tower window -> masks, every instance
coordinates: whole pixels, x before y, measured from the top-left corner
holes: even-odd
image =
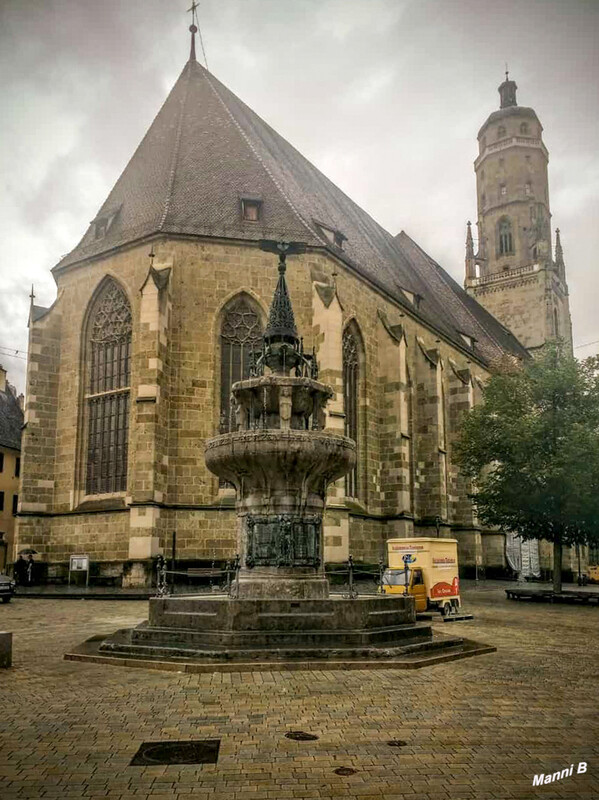
[[[258,222],[261,217],[261,211],[262,201],[258,199],[248,198],[241,198],[241,214],[244,221]]]
[[[506,130],[505,126],[499,126],[497,132],[497,138],[500,139],[505,137],[506,135]]]
[[[553,309],[554,321],[554,333],[556,338],[558,338],[560,334],[559,327],[559,322],[558,313],[556,308]]]
[[[530,183],[526,183],[525,186],[525,193],[526,195],[530,195],[531,193],[531,185]]]
[[[510,220],[506,218],[502,218],[499,222],[498,228],[499,238],[499,255],[508,255],[513,253],[513,241],[512,226]]]
[[[486,195],[484,192],[481,197],[481,204],[483,208],[486,206]]]
[[[504,167],[505,163],[505,162],[504,158],[500,158],[499,161],[499,165],[502,169]]]
[[[527,123],[523,121],[520,126],[520,134],[524,135],[528,135],[529,133],[529,127]]]
[[[500,195],[502,196],[506,196],[507,192],[507,188],[505,184],[501,184],[503,185],[500,185]]]

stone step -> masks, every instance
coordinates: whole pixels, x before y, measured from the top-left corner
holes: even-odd
[[[155,644],[149,645],[136,645],[106,641],[99,649],[104,655],[117,654],[125,656],[136,656],[143,659],[164,659],[173,661],[195,659],[213,659],[217,661],[256,661],[264,659],[271,661],[289,660],[293,661],[310,660],[360,659],[373,660],[386,659],[401,656],[415,657],[420,653],[429,657],[435,653],[444,652],[459,653],[462,647],[462,640],[458,638],[451,638],[436,642],[428,642],[389,647],[298,647],[264,648],[257,647],[233,649],[229,648],[199,647],[194,648],[172,647]]]
[[[308,647],[349,647],[374,645],[383,646],[393,646],[410,644],[430,640],[432,635],[430,625],[422,623],[412,625],[390,626],[381,626],[375,629],[339,630],[292,630],[288,629],[243,631],[182,630],[173,628],[141,627],[134,629],[130,632],[130,643],[136,645],[145,645],[151,643],[159,645],[177,645],[183,648],[194,647],[236,648],[281,647],[295,646]]]

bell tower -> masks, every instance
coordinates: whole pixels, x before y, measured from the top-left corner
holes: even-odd
[[[552,252],[551,219],[548,184],[548,152],[542,140],[542,126],[534,110],[517,104],[516,95],[517,86],[506,71],[505,81],[499,86],[500,108],[489,115],[478,133],[479,154],[474,163],[477,185],[478,243],[475,247],[469,222],[466,245],[466,290],[513,333],[532,353],[550,340],[561,339],[572,349],[572,335],[567,284],[559,231],[556,232],[555,257]]]

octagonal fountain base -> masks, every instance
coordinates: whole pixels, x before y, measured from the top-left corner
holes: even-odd
[[[209,660],[214,662],[249,661],[255,662],[348,659],[389,659],[405,654],[461,646],[459,637],[444,637],[441,642],[433,641],[431,624],[416,621],[412,597],[365,597],[353,599],[336,598],[303,600],[283,599],[233,599],[226,597],[179,597],[150,599],[150,619],[136,628],[119,631],[99,644],[101,654],[162,660]]]

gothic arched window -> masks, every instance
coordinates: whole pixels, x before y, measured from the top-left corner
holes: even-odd
[[[513,241],[512,226],[510,220],[505,217],[499,221],[498,228],[499,250],[499,255],[507,255],[513,253]]]
[[[357,332],[349,326],[344,332],[342,341],[343,369],[344,406],[345,420],[345,435],[354,440],[359,448],[359,411],[360,367],[360,343]],[[345,493],[347,497],[358,497],[358,464],[360,456],[358,450],[358,459],[353,470],[345,476]]]
[[[260,349],[263,328],[260,316],[256,307],[246,295],[241,295],[233,300],[226,308],[223,314],[220,337],[221,359],[220,410],[220,433],[226,433],[232,429],[230,398],[232,385],[237,381],[247,378],[249,374],[251,351]]]
[[[124,291],[112,280],[108,280],[96,298],[88,321],[86,393],[87,432],[86,494],[92,495],[126,491],[127,476],[132,318],[130,305]]]

